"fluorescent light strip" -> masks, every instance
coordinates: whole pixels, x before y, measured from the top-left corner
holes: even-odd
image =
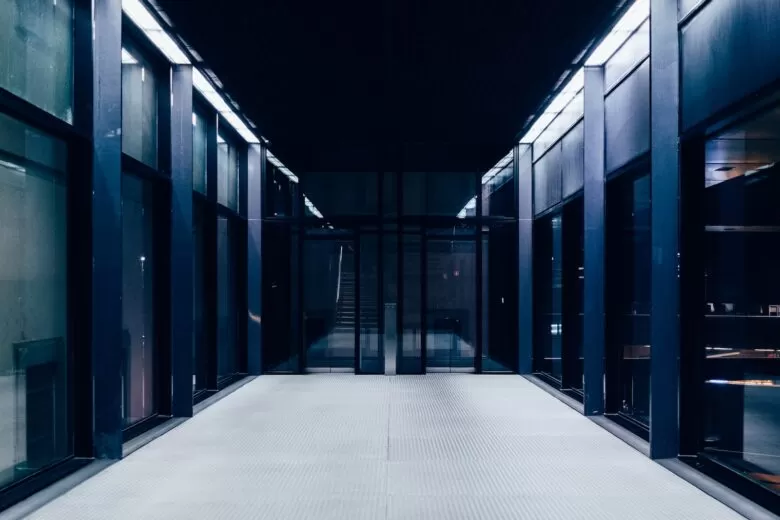
[[[650,16],[649,0],[636,0],[598,45],[585,62],[585,66],[600,66],[607,62],[628,39]],[[579,68],[534,122],[531,127],[519,141],[524,144],[534,144],[535,142],[566,107],[579,93],[584,87],[584,69]]]
[[[294,183],[298,183],[299,181],[298,177],[282,163],[268,150],[267,153],[267,159]]]
[[[485,185],[507,166],[511,163],[514,153],[512,149],[508,154],[501,159],[496,165],[483,175],[482,180],[482,184]]]
[[[167,33],[148,9],[143,4],[140,0],[122,0],[122,8],[124,12],[131,20],[136,25],[141,29],[152,42],[168,59],[171,63],[178,64],[190,64],[190,60],[171,36]]]
[[[247,143],[254,144],[259,144],[260,142],[258,138],[235,112],[231,108],[220,93],[216,90],[212,84],[199,69],[193,68],[193,85],[213,107],[219,114]]]
[[[316,207],[308,198],[305,194],[304,196],[304,202],[309,211],[318,218],[322,219],[324,218],[323,216]]]
[[[524,144],[533,144],[539,137],[556,118],[576,97],[584,87],[584,71],[581,67],[572,75],[568,81],[539,116],[520,142]]]
[[[173,38],[160,24],[141,0],[122,0],[122,7],[124,12],[146,35],[149,39],[172,64],[191,64],[188,57]],[[193,67],[193,85],[204,96],[220,115],[248,144],[259,144],[260,140],[235,112],[222,96],[212,85],[199,69]],[[123,62],[132,63],[126,60],[125,52],[123,52]]]
[[[620,48],[629,38],[650,16],[650,7],[649,0],[636,0],[633,4],[624,14],[610,31],[602,40],[591,54],[586,61],[586,66],[600,66],[605,64]]]

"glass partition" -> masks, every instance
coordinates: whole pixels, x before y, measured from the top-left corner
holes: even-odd
[[[207,193],[207,155],[208,129],[207,120],[195,110],[192,115],[193,129],[193,190],[203,194]]]
[[[68,213],[67,209],[68,189],[67,161],[68,151],[65,143],[36,130],[8,116],[0,114],[0,246],[0,300],[3,314],[0,349],[0,487],[4,487],[72,454],[71,401],[69,397],[68,292]]]
[[[43,0],[0,0],[0,83],[1,87],[69,123],[73,123],[73,45],[74,33],[73,13],[74,0],[47,1]]]
[[[156,365],[154,275],[153,270],[155,259],[154,243],[153,192],[149,183],[131,175],[124,174],[122,180],[122,301],[124,366],[123,375],[124,399],[123,414],[125,425],[129,426],[156,413]]]
[[[607,188],[606,270],[607,336],[607,411],[618,415],[641,429],[640,433],[645,434],[650,422],[650,358],[651,354],[650,333],[651,283],[649,274],[651,270],[651,181],[649,173],[642,172],[626,174],[608,183]]]
[[[122,151],[128,155],[153,168],[157,168],[158,152],[158,93],[157,80],[150,64],[144,58],[142,54],[126,43],[122,49]]]
[[[777,202],[780,190],[780,109],[776,108],[713,137],[706,145],[706,167],[704,178],[704,324],[704,389],[702,405],[704,409],[703,442],[704,452],[777,493],[780,480],[780,446],[776,441],[780,432],[780,273],[775,262],[775,252],[780,241],[780,206]]]
[[[235,144],[227,138],[224,134],[220,133],[217,138],[218,154],[218,164],[217,179],[218,189],[217,198],[219,203],[228,208],[234,211],[238,211],[239,169],[239,159],[238,150]]]

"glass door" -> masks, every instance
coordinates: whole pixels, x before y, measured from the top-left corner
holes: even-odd
[[[356,367],[355,358],[356,351],[357,309],[357,285],[358,253],[353,236],[333,237],[306,236],[303,243],[302,266],[303,296],[302,300],[303,342],[307,372],[354,372]]]
[[[463,372],[473,372],[475,368],[475,358],[477,347],[477,248],[476,238],[446,237],[438,233],[426,238],[425,251],[425,287],[426,371]]]

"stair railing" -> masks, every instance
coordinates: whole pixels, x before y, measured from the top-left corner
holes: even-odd
[[[342,268],[343,248],[343,244],[340,248],[339,252],[338,273],[337,284],[336,303],[340,302],[340,290],[341,286]]]

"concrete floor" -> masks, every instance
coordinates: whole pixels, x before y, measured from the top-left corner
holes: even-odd
[[[677,519],[728,520],[742,517],[651,461],[570,408],[518,376],[438,375],[393,377],[341,375],[263,376],[33,514],[35,519],[340,519],[616,519]]]

